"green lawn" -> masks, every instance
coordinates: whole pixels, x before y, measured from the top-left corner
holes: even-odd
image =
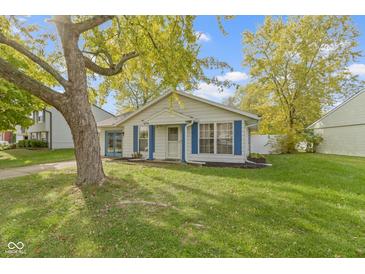
[[[172,165],[131,164],[114,162],[105,163],[106,172],[112,179],[102,188],[88,187],[80,189],[72,185],[76,175],[71,170],[59,171],[55,173],[46,172],[35,175],[0,182],[0,256],[11,257],[17,256],[38,257],[365,257],[365,158],[304,154],[270,156],[273,167],[260,169],[213,168]],[[26,254],[18,255],[5,253],[8,241],[23,241]],[[135,201],[155,202],[160,204],[139,204]]]
[[[47,150],[45,149],[36,150],[18,149],[12,149],[8,150],[0,151],[0,169],[32,165],[36,164],[47,163],[63,161],[72,160],[74,159],[74,150],[72,149]]]

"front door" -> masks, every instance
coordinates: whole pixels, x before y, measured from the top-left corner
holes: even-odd
[[[122,155],[122,133],[120,132],[109,132],[107,131],[105,136],[106,140],[105,155],[108,157],[121,157]]]
[[[168,127],[168,149],[167,147],[168,152],[167,155],[169,159],[178,159],[178,137],[179,128],[177,127]]]

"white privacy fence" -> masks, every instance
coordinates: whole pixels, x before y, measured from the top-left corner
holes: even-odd
[[[277,138],[281,135],[251,135],[251,153],[267,154],[271,154],[276,153],[275,150],[275,145],[277,142]]]

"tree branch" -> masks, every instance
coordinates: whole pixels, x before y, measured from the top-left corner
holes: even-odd
[[[94,16],[91,18],[79,23],[74,24],[74,27],[77,29],[78,33],[82,33],[100,25],[114,18],[116,16],[108,15],[101,15],[99,16]]]
[[[56,79],[63,87],[67,87],[69,85],[68,81],[61,76],[57,70],[56,70],[50,65],[42,59],[34,54],[23,46],[17,42],[6,37],[0,32],[0,44],[3,44],[8,46],[14,49],[27,57],[42,68]]]
[[[28,76],[0,57],[0,76],[6,80],[27,91],[46,102],[47,103],[56,107],[61,106],[64,102],[64,98],[63,94],[59,93],[44,85],[38,81]]]
[[[113,66],[114,63],[113,62],[112,56],[107,51],[103,50],[99,50],[95,52],[90,51],[82,50],[82,53],[85,53],[93,56],[97,58],[99,55],[109,66]]]
[[[113,65],[108,68],[102,67],[93,62],[89,57],[84,56],[85,66],[90,70],[98,74],[105,76],[112,76],[117,74],[121,72],[123,68],[124,63],[131,59],[136,57],[140,55],[136,52],[131,52],[129,53],[123,55],[123,56],[117,65]]]

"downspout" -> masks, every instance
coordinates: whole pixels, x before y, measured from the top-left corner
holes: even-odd
[[[191,161],[188,159],[187,146],[187,135],[188,127],[192,126],[194,122],[194,120],[191,120],[191,122],[187,124],[185,124],[185,161],[186,163],[195,164],[205,164],[205,162],[201,162]]]
[[[50,143],[49,141],[49,147],[52,151],[52,145],[53,147],[52,140],[52,134],[53,136],[52,132],[53,128],[52,130],[52,112],[49,111],[45,109],[45,113],[46,112],[50,114],[50,126],[49,139]]]

